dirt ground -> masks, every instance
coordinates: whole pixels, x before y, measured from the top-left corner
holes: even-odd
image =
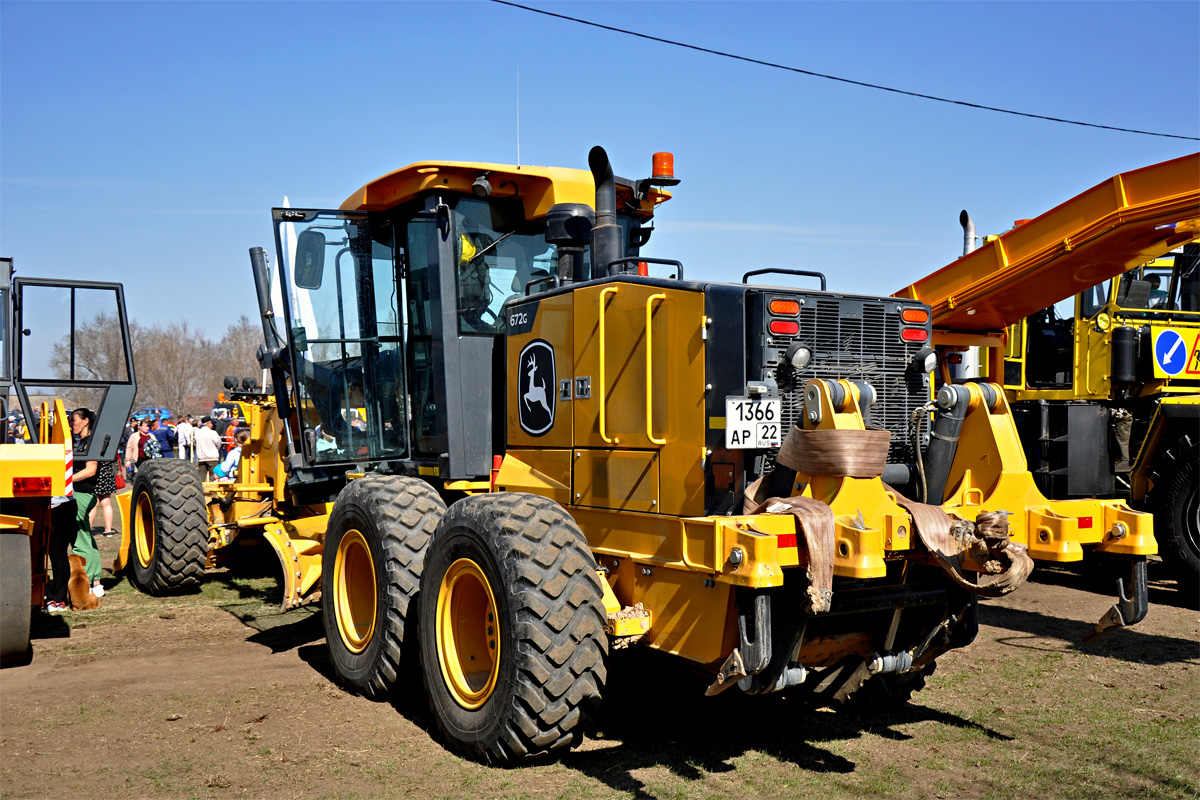
[[[1070,571],[1038,568],[1037,579],[1010,597],[982,605],[980,636],[971,647],[943,656],[928,688],[899,711],[860,715],[806,710],[786,695],[750,698],[736,692],[705,699],[702,684],[652,653],[623,653],[612,657],[604,717],[582,748],[554,762],[509,769],[486,768],[450,755],[437,741],[418,685],[390,702],[374,702],[343,692],[331,679],[319,611],[308,608],[281,614],[273,577],[242,578],[214,570],[199,594],[159,600],[135,593],[125,580],[105,575],[110,591],[100,611],[35,617],[33,662],[0,674],[0,797],[9,798],[174,797],[187,798],[588,797],[1196,797],[1200,792],[1200,613],[1152,563],[1151,611],[1145,622],[1086,645],[1079,641],[1112,600],[1087,590],[1087,579]],[[102,539],[107,564],[119,540]]]

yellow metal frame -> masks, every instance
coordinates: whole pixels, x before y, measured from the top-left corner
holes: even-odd
[[[989,408],[981,384],[966,384],[971,399],[948,480],[943,509],[969,520],[984,511],[1008,511],[1010,538],[1026,546],[1034,559],[1062,562],[1081,561],[1085,545],[1107,553],[1126,555],[1149,555],[1157,552],[1151,515],[1130,509],[1123,501],[1094,499],[1070,500],[1049,500],[1038,490],[1028,469],[1009,405],[1000,385],[991,384],[997,402]]]
[[[913,546],[913,528],[910,515],[900,506],[879,477],[868,478],[813,475],[797,472],[795,492],[827,503],[835,514],[835,575],[862,579],[883,577],[886,573],[885,557],[892,552],[910,550]],[[847,380],[836,381],[842,388],[844,399],[840,407],[835,406],[829,387],[823,380],[813,380],[806,385],[805,394],[816,393],[820,411],[819,423],[805,417],[804,429],[849,430],[865,430],[859,387]]]
[[[1066,298],[1194,238],[1196,209],[1200,206],[1200,152],[1117,175],[990,241],[974,251],[894,294],[930,304],[934,327],[957,332],[996,332],[1045,307],[1044,297]],[[1040,287],[1037,292],[1028,291],[1031,284]]]

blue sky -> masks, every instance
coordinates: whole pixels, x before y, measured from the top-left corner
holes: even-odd
[[[888,294],[960,255],[959,209],[968,208],[982,232],[999,232],[1115,174],[1195,151],[1200,143],[1060,125],[893,95],[648,42],[486,2],[3,2],[0,6],[0,255],[13,256],[21,275],[124,281],[130,314],[144,324],[184,319],[215,337],[239,315],[257,316],[247,250],[256,245],[273,249],[269,210],[287,195],[294,206],[336,206],[360,184],[410,162],[437,159],[515,163],[519,136],[522,163],[584,168],[589,147],[604,144],[619,175],[648,175],[652,151],[671,150],[682,182],[661,212],[647,255],[683,260],[689,277],[737,280],[747,269],[778,267],[824,270],[833,289]],[[1111,125],[1200,137],[1200,2],[639,2],[529,2],[536,7],[667,38],[843,77],[990,105]]]

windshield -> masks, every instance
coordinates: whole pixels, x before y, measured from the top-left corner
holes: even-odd
[[[1123,309],[1136,310],[1200,312],[1200,244],[1194,243],[1127,272],[1121,276],[1116,299],[1117,306]]]

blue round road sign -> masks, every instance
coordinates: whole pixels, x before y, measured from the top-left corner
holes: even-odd
[[[1167,330],[1160,334],[1154,345],[1155,360],[1163,372],[1170,376],[1179,375],[1185,367],[1188,354],[1188,350],[1181,335],[1173,330]]]

